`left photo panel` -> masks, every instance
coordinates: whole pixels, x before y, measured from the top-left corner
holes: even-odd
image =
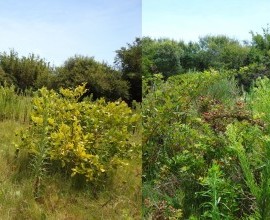
[[[67,219],[71,220],[100,219],[141,219],[142,197],[141,193],[142,159],[142,148],[141,112],[142,90],[141,62],[142,50],[141,46],[142,24],[141,14],[142,8],[142,0],[122,0],[54,1],[13,0],[0,2],[0,155],[0,219]]]

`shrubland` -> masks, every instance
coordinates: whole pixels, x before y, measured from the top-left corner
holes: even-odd
[[[268,209],[269,177],[269,141],[268,100],[267,96],[270,86],[268,78],[258,79],[249,93],[243,93],[237,85],[232,72],[220,72],[211,70],[200,73],[191,73],[170,77],[167,81],[163,80],[161,75],[156,75],[150,80],[145,81],[146,94],[143,100],[143,178],[144,217],[150,218],[171,218],[176,219],[180,218],[201,219],[232,219],[250,217],[266,219],[269,217]]]
[[[141,94],[141,75],[139,61],[141,54],[140,42],[137,38],[133,44],[129,44],[116,52],[116,58],[118,65],[113,66],[103,62],[98,62],[92,57],[77,55],[70,57],[60,66],[54,66],[49,62],[35,54],[21,56],[14,50],[0,53],[0,135],[1,139],[0,148],[1,172],[0,213],[1,219],[140,219],[141,215],[141,130],[140,108]]]
[[[133,110],[123,101],[108,102],[102,98],[95,101],[90,99],[78,100],[86,91],[85,85],[72,89],[60,89],[59,93],[44,87],[36,92],[30,91],[18,91],[15,86],[0,86],[0,96],[1,116],[0,123],[1,149],[0,153],[1,163],[1,178],[2,188],[0,194],[0,217],[6,219],[127,219],[140,219],[141,207],[141,141],[139,106]]]
[[[270,219],[269,182],[270,178],[269,171],[269,88],[269,30],[268,26],[261,34],[251,32],[252,38],[251,42],[243,42],[224,36],[207,36],[200,38],[199,42],[191,42],[187,43],[170,39],[153,39],[146,37],[142,39],[143,49],[142,67],[143,73],[143,99],[142,106],[143,128],[143,211],[143,219]]]

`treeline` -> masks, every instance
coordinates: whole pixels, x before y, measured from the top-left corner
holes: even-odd
[[[249,43],[248,41],[240,42],[240,41],[223,35],[213,36],[210,35],[200,38],[198,42],[191,42],[187,43],[166,38],[154,39],[147,37],[142,38],[142,71],[144,76],[150,76],[157,73],[162,73],[165,79],[173,75],[185,73],[193,71],[203,71],[211,69],[220,70],[235,70],[237,73],[236,77],[239,83],[247,89],[250,87],[252,80],[263,75],[270,76],[270,36],[269,29],[268,27],[264,29],[262,34],[251,32],[252,39]]]
[[[270,76],[270,37],[269,28],[264,28],[262,34],[251,32],[252,40],[243,42],[223,35],[213,36],[207,36],[200,38],[198,42],[190,42],[178,41],[166,38],[157,39],[153,39],[149,37],[136,38],[133,42],[123,47],[116,51],[114,66],[111,66],[103,62],[98,62],[92,57],[76,55],[67,59],[64,64],[58,67],[53,67],[50,63],[36,55],[32,54],[26,57],[19,57],[18,53],[13,50],[6,52],[0,53],[0,84],[13,84],[20,90],[30,89],[35,90],[44,86],[50,89],[59,90],[60,87],[69,88],[73,88],[85,82],[87,83],[88,92],[86,96],[92,94],[93,98],[105,97],[108,100],[112,101],[120,98],[131,104],[133,99],[140,102],[142,98],[142,76],[147,77],[157,73],[162,73],[165,79],[171,76],[194,71],[200,72],[211,69],[219,70],[230,70],[235,71],[235,75],[239,84],[248,91],[254,79],[260,76]]]
[[[141,101],[141,69],[140,61],[141,55],[140,40],[136,39],[134,43],[122,48],[116,51],[115,62],[115,66],[111,66],[106,63],[97,61],[92,57],[76,55],[67,59],[64,64],[58,67],[54,67],[44,59],[34,54],[30,54],[27,56],[20,57],[16,51],[12,50],[8,52],[0,53],[0,85],[14,85],[19,91],[32,90],[36,90],[44,86],[45,87],[58,91],[61,87],[66,88],[74,88],[83,83],[87,83],[88,93],[84,96],[92,95],[92,99],[96,99],[102,97],[109,101],[113,101],[120,98],[131,104],[133,100]],[[136,59],[132,58],[135,54]]]

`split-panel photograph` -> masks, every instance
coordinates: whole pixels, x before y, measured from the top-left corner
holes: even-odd
[[[93,0],[23,1],[0,1],[0,210],[0,220],[24,219],[29,220],[172,220],[266,220],[270,219],[270,36],[269,16],[270,2],[262,0],[217,1],[213,0],[166,0]]]

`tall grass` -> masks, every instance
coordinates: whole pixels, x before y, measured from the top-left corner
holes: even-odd
[[[201,207],[204,212],[202,216],[201,215],[202,219],[216,219],[214,220],[223,219],[234,219],[234,215],[237,210],[237,201],[236,203],[237,196],[235,186],[231,184],[229,180],[225,178],[225,176],[221,169],[220,165],[214,161],[212,165],[208,170],[207,176],[202,179],[202,184],[204,188],[204,191],[198,193],[198,196],[205,197],[206,201],[202,203]]]
[[[229,106],[233,106],[234,103],[235,105],[236,97],[238,97],[240,93],[240,89],[238,87],[236,82],[234,78],[223,78],[218,81],[214,82],[210,87],[206,88],[206,92],[205,90],[204,94],[205,95],[212,97],[212,98],[220,101],[225,104]]]
[[[251,194],[253,198],[253,206],[254,216],[256,216],[256,219],[270,219],[270,159],[270,145],[269,136],[262,134],[258,137],[261,143],[261,149],[256,149],[257,151],[261,151],[258,158],[256,159],[259,163],[256,168],[256,170],[252,169],[252,162],[245,148],[244,144],[244,134],[239,131],[238,125],[230,125],[227,130],[227,134],[231,143],[231,146],[235,151],[238,157],[245,181],[246,184],[249,189]],[[255,175],[256,172],[260,174],[261,175]],[[253,157],[257,157],[254,154]]]
[[[41,192],[43,197],[38,197],[33,196],[33,182],[35,184],[36,176],[30,173],[28,156],[24,152],[20,152],[17,158],[15,152],[15,144],[20,144],[20,138],[16,135],[16,131],[27,128],[27,124],[21,123],[11,120],[6,120],[0,123],[0,181],[1,185],[0,194],[0,219],[68,219],[72,220],[101,219],[116,220],[120,219],[127,220],[137,220],[141,219],[141,157],[136,151],[131,161],[126,161],[129,165],[117,168],[115,175],[112,180],[110,185],[98,194],[97,197],[93,196],[93,190],[90,186],[80,189],[74,186],[74,180],[66,177],[58,173],[51,173],[43,176]],[[141,139],[138,134],[134,134],[134,140],[140,141]],[[39,175],[39,171],[35,174]]]
[[[25,92],[17,91],[16,90],[15,86],[7,86],[3,85],[5,86],[0,86],[0,121],[7,120],[12,120],[22,122],[29,122],[31,107],[31,101],[30,90],[29,92]]]

